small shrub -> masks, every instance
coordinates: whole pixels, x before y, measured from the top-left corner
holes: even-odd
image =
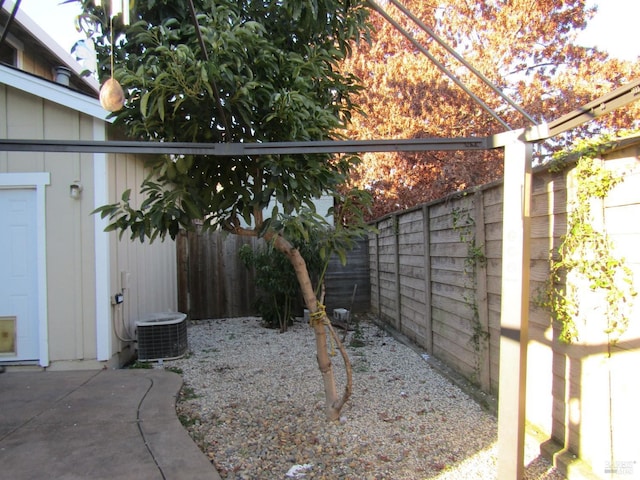
[[[271,328],[279,328],[282,333],[291,325],[295,317],[295,308],[299,306],[300,288],[294,269],[287,257],[270,244],[255,251],[248,245],[243,245],[238,252],[241,260],[247,268],[251,267],[255,268],[255,276],[256,286],[262,292],[255,305],[265,325]],[[324,263],[320,257],[320,246],[315,242],[311,240],[307,242],[296,244],[307,264],[307,268],[312,279],[317,279],[321,272]]]

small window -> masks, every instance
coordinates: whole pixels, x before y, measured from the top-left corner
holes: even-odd
[[[0,47],[0,62],[6,64],[13,66],[17,66],[17,50],[6,42],[4,42]]]

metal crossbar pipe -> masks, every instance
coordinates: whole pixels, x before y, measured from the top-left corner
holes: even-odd
[[[10,15],[6,25],[0,36],[0,47],[4,43],[8,34],[10,28],[20,7],[21,0],[17,0]],[[1,10],[4,3],[4,0],[0,1],[0,8]]]
[[[367,0],[371,7],[375,10],[419,50],[437,67],[459,87],[468,95],[482,108],[504,127],[508,130],[512,130],[510,126],[493,110],[467,87],[461,80],[448,70],[446,66],[437,60],[430,52],[396,21],[381,7],[374,0]]]
[[[279,142],[255,143],[203,143],[169,142],[115,141],[88,141],[0,139],[0,151],[43,152],[113,153],[162,154],[187,155],[207,155],[221,157],[233,157],[272,154],[301,154],[387,152],[449,151],[484,150],[490,147],[487,137],[470,137],[466,138],[434,138],[412,139],[364,140]]]
[[[501,90],[484,75],[459,54],[429,27],[409,10],[397,0],[388,0],[422,29],[449,53],[472,72],[492,90],[534,125],[538,122],[532,117],[521,107]]]
[[[595,100],[553,121],[548,123],[548,137],[552,137],[581,125],[589,121],[611,112],[621,107],[640,99],[640,77]],[[533,141],[540,140],[539,138],[527,138],[528,141]]]

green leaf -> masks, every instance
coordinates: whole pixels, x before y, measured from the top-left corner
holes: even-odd
[[[165,121],[165,104],[163,96],[159,96],[157,103],[158,107],[158,112],[160,119],[161,123]]]
[[[182,156],[177,158],[176,164],[176,168],[179,174],[184,175],[190,170],[193,164],[193,156]]]
[[[142,95],[140,102],[140,111],[143,118],[148,118],[149,114],[148,108],[148,104],[150,97],[150,92],[148,91]]]
[[[195,204],[194,202],[186,197],[182,199],[182,205],[188,215],[192,219],[198,219],[202,218],[202,214],[199,208]]]

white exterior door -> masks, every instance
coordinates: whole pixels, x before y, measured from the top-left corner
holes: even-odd
[[[38,290],[36,188],[0,188],[0,318],[16,318],[15,332],[16,338],[14,354],[0,352],[0,361],[26,361],[39,359],[39,345]]]

